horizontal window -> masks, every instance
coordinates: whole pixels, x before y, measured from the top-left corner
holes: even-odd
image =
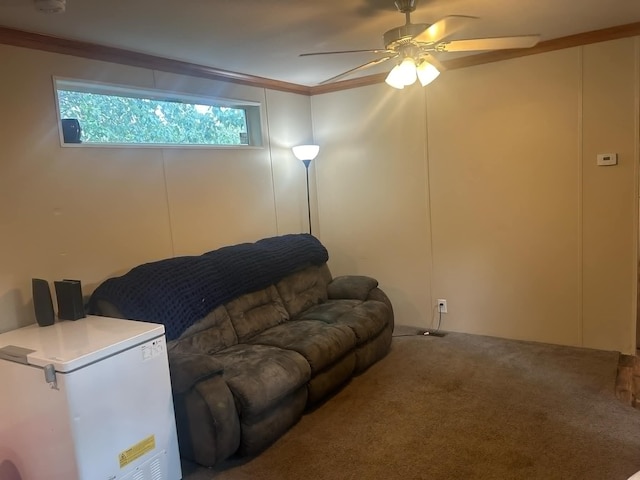
[[[111,85],[96,84],[71,80],[54,79],[60,120],[62,139],[65,144],[131,145],[154,146],[165,145],[190,146],[261,146],[260,107],[256,104],[220,99],[215,99]]]

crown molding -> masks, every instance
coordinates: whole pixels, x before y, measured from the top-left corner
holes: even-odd
[[[0,27],[0,44],[9,45],[108,62],[203,78],[288,92],[306,95],[310,95],[310,87],[229,71],[192,63],[111,47],[80,41],[22,31],[4,27]]]
[[[381,83],[385,80],[387,73],[380,73],[378,74],[370,75],[334,82],[310,87],[310,95],[315,95],[351,89]]]
[[[224,70],[197,64],[111,47],[80,41],[22,31],[0,26],[0,44],[10,45],[120,64],[209,79],[310,96],[361,87],[381,83],[385,80],[386,74],[376,74],[315,86],[307,86]],[[601,42],[640,35],[640,22],[627,24],[578,34],[541,42],[534,47],[526,49],[504,50],[466,56],[442,62],[447,70],[452,70],[532,55]]]

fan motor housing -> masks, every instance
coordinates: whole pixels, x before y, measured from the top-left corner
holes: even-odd
[[[397,9],[402,13],[412,12],[415,10],[416,6],[416,0],[396,0],[394,3]]]
[[[41,12],[48,14],[55,14],[64,13],[66,8],[66,0],[34,0],[34,4],[36,9]]]
[[[431,25],[422,23],[416,24],[409,23],[392,29],[384,33],[383,37],[385,48],[389,49],[393,49],[403,45],[412,43],[413,38],[427,29]]]

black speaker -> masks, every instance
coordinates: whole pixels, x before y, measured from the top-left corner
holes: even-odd
[[[58,310],[58,318],[66,320],[76,320],[85,317],[82,294],[81,283],[79,280],[66,280],[54,282],[57,300]]]
[[[81,134],[82,132],[80,124],[78,120],[74,118],[66,118],[61,120],[64,143],[81,143]]]
[[[50,289],[47,281],[43,279],[32,278],[32,289],[35,314],[38,325],[43,327],[53,325],[55,321],[55,318]]]

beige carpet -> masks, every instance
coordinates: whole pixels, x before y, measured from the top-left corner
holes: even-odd
[[[214,470],[184,464],[184,480],[295,480],[452,479],[624,480],[640,469],[640,411],[619,402],[613,395],[618,353],[451,333],[443,338],[412,335],[417,329],[398,327],[395,334],[409,334],[394,338],[392,349],[387,357],[351,382],[316,410],[305,415],[302,420],[272,446],[256,458],[229,462]]]

